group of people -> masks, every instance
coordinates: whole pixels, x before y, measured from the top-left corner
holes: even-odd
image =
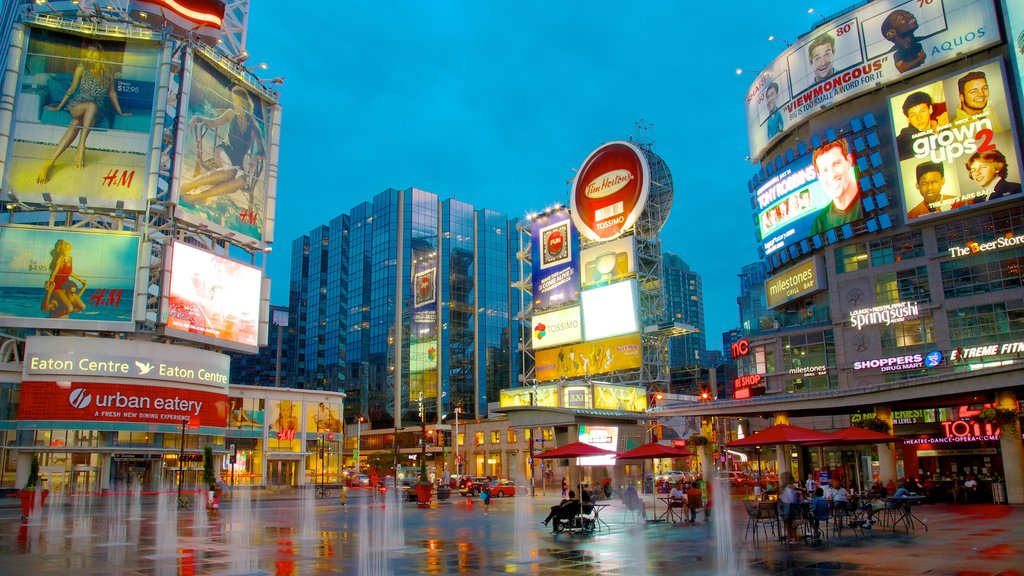
[[[696,482],[677,482],[673,487],[669,493],[669,507],[682,509],[683,522],[696,523],[697,510],[704,509],[704,520],[708,520],[709,512],[703,501],[703,493]]]

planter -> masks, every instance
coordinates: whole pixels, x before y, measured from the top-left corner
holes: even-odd
[[[34,510],[36,492],[31,490],[20,490],[17,494],[21,502],[22,519],[28,518]],[[48,494],[48,490],[43,490],[41,495],[40,506],[44,505]]]
[[[433,485],[428,483],[424,483],[422,484],[416,484],[414,488],[418,503],[422,504],[429,504],[433,489]]]

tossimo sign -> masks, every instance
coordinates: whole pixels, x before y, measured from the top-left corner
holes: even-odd
[[[23,379],[27,381],[52,380],[66,381],[75,377],[88,377],[98,379],[147,380],[205,385],[226,391],[229,382],[230,358],[224,354],[156,343],[124,340],[111,347],[111,341],[95,338],[61,337],[29,337],[26,346],[26,355],[23,365]]]
[[[574,182],[570,198],[572,220],[581,235],[595,241],[612,240],[631,229],[646,206],[650,183],[650,170],[645,154],[631,142],[613,141],[600,146],[586,158]]]

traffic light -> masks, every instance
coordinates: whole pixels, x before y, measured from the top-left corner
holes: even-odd
[[[707,386],[701,386],[700,393],[700,398],[701,402],[708,402],[712,400],[712,396],[710,391]]]
[[[648,408],[655,408],[660,402],[664,397],[662,393],[657,391],[649,393]]]

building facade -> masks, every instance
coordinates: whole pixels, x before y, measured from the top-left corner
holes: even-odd
[[[1005,484],[1010,503],[1024,503],[1024,483],[1019,400],[1024,390],[1024,304],[1021,265],[1024,258],[1024,197],[1021,193],[1021,82],[1017,52],[998,32],[1019,25],[1019,3],[960,0],[941,8],[955,25],[910,45],[917,59],[879,57],[867,26],[841,42],[837,30],[850,19],[888,21],[895,11],[888,1],[860,4],[824,22],[798,40],[762,73],[749,92],[748,121],[752,154],[760,166],[749,184],[761,241],[767,306],[773,321],[743,327],[750,341],[738,361],[733,399],[680,409],[681,413],[721,417],[771,414],[776,424],[812,415],[831,416],[831,428],[871,420],[903,437],[897,444],[880,444],[869,459],[863,461],[850,451],[826,450],[824,460],[806,449],[794,461],[782,447],[771,464],[780,472],[821,473],[860,484],[909,478],[931,481],[939,498],[952,498],[954,487],[973,475],[989,499]],[[862,62],[836,61],[827,78],[814,78],[803,67],[802,52],[846,41]],[[956,56],[942,52],[942,42],[965,42]],[[983,42],[976,38],[978,28],[987,31]]]
[[[685,323],[694,327],[696,332],[680,336],[671,337],[668,341],[670,367],[706,365],[706,341],[704,317],[704,304],[701,275],[691,270],[689,265],[674,253],[665,253],[662,258],[663,282],[665,293],[665,300],[671,320]]]

